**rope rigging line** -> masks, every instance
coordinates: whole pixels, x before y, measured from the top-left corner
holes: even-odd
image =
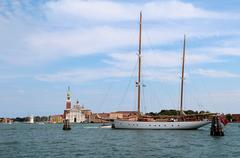
[[[198,82],[199,80],[201,87],[200,85],[201,89],[202,89],[204,90],[199,90],[198,88],[199,92],[204,91],[204,95],[205,93],[206,95],[209,99],[211,103],[213,101],[213,97],[211,97],[210,92],[206,92],[207,89],[206,86],[205,82],[200,78],[198,78]],[[208,111],[208,110],[205,105],[201,102],[198,101],[199,107],[203,109],[201,110],[207,111]],[[195,90],[197,89],[196,87]]]
[[[103,104],[105,103],[106,99],[109,95],[113,87],[112,84],[110,84],[107,89],[106,92],[103,97],[102,101],[100,103],[99,108],[102,108]],[[98,108],[98,110],[99,110],[99,109]]]
[[[145,80],[145,72],[147,72],[144,66],[142,68],[142,77],[143,75],[142,79],[143,77],[142,82],[142,96],[143,106],[141,106],[145,108],[144,110],[146,111],[146,105],[150,106],[151,104],[152,103],[148,103],[148,100],[146,96],[148,96],[144,94],[146,94],[145,91],[146,84],[144,83],[146,83]],[[152,96],[151,94],[150,96]],[[151,98],[150,100],[152,100]],[[143,61],[144,63],[144,60]]]
[[[137,66],[138,62],[137,60],[135,64],[135,65],[131,74],[130,78],[128,82],[128,84],[124,92],[123,93],[123,94],[120,100],[119,105],[120,106],[124,103],[126,96],[129,90],[130,85],[134,76],[134,74],[136,71]],[[130,31],[129,37],[131,42],[135,43],[137,41],[139,41],[134,38],[137,37],[137,32]],[[138,50],[138,46],[136,44],[136,48],[134,45],[134,50]],[[140,25],[138,24],[140,23],[136,22],[134,28],[136,28],[136,26]],[[136,103],[132,104],[135,105],[135,104]],[[135,107],[134,108],[135,110]]]
[[[143,99],[143,103],[145,112],[146,114],[146,107],[145,94],[144,92],[145,86],[143,83],[142,88],[143,86],[142,91],[143,98],[141,99]]]
[[[199,81],[201,86],[200,86],[201,89],[199,89],[199,87],[195,86],[198,84],[192,84],[191,89],[190,89],[192,93],[190,93],[194,95],[192,95],[194,102],[195,100],[197,105],[200,109],[198,110],[202,110],[207,111],[207,109],[204,105],[202,101],[201,102],[198,96],[197,98],[197,91],[201,93],[202,90],[200,90],[203,89],[205,89],[204,91],[204,94],[207,94],[207,95],[209,99],[210,98],[211,98],[208,91],[207,93],[205,92],[207,91],[205,91],[207,88],[206,88],[204,83],[202,79],[200,78],[198,78],[198,82]],[[192,74],[191,72],[194,72],[194,69],[193,69],[190,67],[188,68],[190,73],[189,72],[189,77],[193,75]],[[196,83],[195,81],[194,83]]]
[[[134,105],[133,109],[137,109],[137,98],[136,100],[137,96],[137,89],[135,85],[134,90],[134,94],[133,105]]]
[[[155,105],[151,102],[156,99],[153,98],[157,98],[159,97],[154,97],[153,94],[156,95],[156,93],[152,93],[152,89],[150,84],[148,84],[148,87],[151,87],[147,89],[150,90],[150,94],[149,94],[151,97],[148,102],[148,107],[153,105]],[[145,35],[147,38],[148,43],[149,41],[149,46],[152,51],[154,50],[152,46],[152,43],[148,35],[147,31],[146,30]],[[143,98],[144,100],[143,101],[145,105],[144,107],[146,107],[146,100],[149,100],[147,99],[146,98],[144,90],[142,93],[143,93]],[[148,72],[146,68],[144,66],[142,67],[143,71],[144,72]],[[143,61],[144,63],[144,60]]]
[[[164,85],[166,84],[160,84],[160,90],[159,88],[155,88],[156,87],[157,86],[153,86],[154,88],[154,89],[153,90],[157,92],[152,94],[155,94],[157,99],[156,102],[157,104],[161,105],[161,101],[159,100],[159,96],[156,95],[161,93],[159,93],[161,88],[163,90],[165,91],[163,92],[167,92],[164,94],[166,94],[170,101],[170,104],[175,105],[173,104],[177,101],[172,101],[174,100],[172,96],[168,90],[168,88]],[[152,48],[152,43],[149,37],[147,32],[145,33],[150,46],[149,46],[152,51],[154,51],[153,46]],[[167,79],[166,78],[167,82],[171,80]],[[156,77],[155,77],[156,79],[158,78]]]
[[[134,76],[134,74],[136,70],[138,62],[136,62],[136,63],[133,70],[128,83],[127,87],[124,92],[119,104],[119,106],[122,105],[123,101],[124,103],[124,99],[125,99],[129,89],[132,79]]]

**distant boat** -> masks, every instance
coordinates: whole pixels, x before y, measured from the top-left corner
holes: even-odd
[[[140,109],[141,101],[141,85],[142,87],[141,80],[141,56],[142,58],[141,51],[141,44],[142,38],[141,40],[142,32],[142,12],[140,12],[139,39],[139,43],[138,64],[138,82],[136,83],[138,88],[138,112],[137,121],[133,120],[133,121],[126,119],[128,120],[120,119],[115,119],[113,123],[112,128],[119,129],[155,129],[162,130],[160,129],[175,130],[184,130],[197,129],[206,125],[210,123],[210,121],[206,119],[199,120],[187,121],[185,118],[187,117],[183,110],[183,98],[184,74],[185,54],[185,48],[186,38],[184,35],[183,52],[182,69],[181,86],[180,115],[176,117],[177,116],[172,116],[172,119],[166,120],[165,121],[158,119],[147,119],[150,117],[141,115]]]
[[[104,124],[100,125],[100,128],[112,128],[112,125],[103,123]]]

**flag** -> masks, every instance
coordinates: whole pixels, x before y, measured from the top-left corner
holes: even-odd
[[[223,125],[226,126],[228,122],[228,121],[224,116],[220,116],[220,120]]]

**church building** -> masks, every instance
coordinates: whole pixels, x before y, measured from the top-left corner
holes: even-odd
[[[71,96],[70,87],[68,87],[67,97],[66,104],[66,109],[64,111],[64,119],[68,119],[70,122],[71,123],[81,123],[85,121],[86,120],[85,115],[85,114],[81,111],[85,109],[81,106],[80,105],[78,100],[76,103],[77,104],[72,107],[71,106]]]

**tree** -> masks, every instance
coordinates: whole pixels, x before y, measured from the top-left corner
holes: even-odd
[[[231,114],[226,114],[226,118],[229,122],[233,122],[232,121],[233,118]]]

